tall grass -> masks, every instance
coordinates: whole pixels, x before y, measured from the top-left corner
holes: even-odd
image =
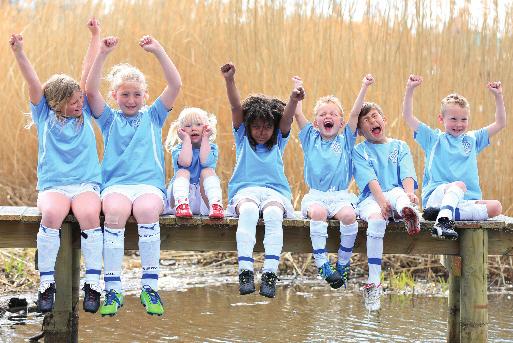
[[[434,9],[444,2],[419,0],[408,2],[409,9],[400,9],[399,2],[391,2],[390,10],[378,11],[369,0],[361,20],[341,7],[342,1],[317,1],[314,7],[310,1],[191,1],[187,0],[149,1],[113,1],[109,6],[92,0],[78,3],[63,0],[38,2],[32,7],[18,7],[0,1],[0,32],[5,44],[0,55],[0,102],[3,106],[0,121],[0,186],[1,204],[33,203],[35,198],[37,142],[35,129],[25,130],[23,113],[28,112],[28,91],[6,42],[11,32],[24,33],[26,51],[43,81],[55,72],[64,72],[78,78],[89,35],[85,23],[92,14],[100,18],[103,35],[117,35],[121,43],[108,59],[105,71],[114,63],[129,62],[139,66],[149,79],[151,100],[158,96],[166,83],[156,60],[137,46],[137,39],[144,34],[151,34],[161,41],[180,70],[184,86],[164,130],[165,134],[170,123],[184,106],[199,106],[218,115],[220,158],[217,170],[225,186],[231,175],[235,158],[229,108],[219,67],[226,61],[233,61],[237,68],[236,77],[242,96],[257,92],[288,98],[291,87],[290,76],[299,75],[304,79],[307,92],[304,108],[309,118],[316,98],[328,94],[338,95],[348,112],[359,89],[363,75],[372,73],[377,81],[368,92],[367,99],[381,104],[388,118],[388,135],[407,141],[412,149],[419,181],[423,170],[423,155],[401,118],[405,82],[410,72],[424,75],[424,83],[416,93],[414,112],[421,120],[434,127],[439,125],[436,119],[440,100],[450,92],[459,91],[471,101],[471,128],[479,128],[493,122],[495,109],[494,98],[484,87],[489,80],[503,81],[507,109],[512,109],[513,69],[511,58],[513,39],[511,29],[513,6],[505,7],[505,28],[498,39],[499,21],[496,12],[483,12],[486,21],[480,26],[472,25],[469,9],[458,10],[452,1],[449,12],[438,18]],[[480,177],[484,197],[502,201],[506,213],[513,214],[513,183],[511,153],[513,139],[508,128],[492,139],[492,145],[479,156]],[[285,156],[286,172],[293,191],[293,201],[297,209],[306,188],[303,181],[303,159],[295,125]],[[172,174],[170,157],[166,155],[168,177]],[[101,153],[101,140],[98,134],[99,147]]]

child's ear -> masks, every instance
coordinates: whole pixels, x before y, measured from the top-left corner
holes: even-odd
[[[443,121],[443,116],[440,112],[438,115],[438,119],[439,123],[441,123],[442,125]]]
[[[117,100],[117,97],[116,92],[117,91],[113,90],[111,92],[111,97],[115,100]]]

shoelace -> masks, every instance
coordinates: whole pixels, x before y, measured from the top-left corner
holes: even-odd
[[[148,294],[150,298],[150,302],[153,304],[158,304],[159,301],[162,305],[163,303],[158,293],[151,288],[149,287],[143,287],[144,291]]]
[[[96,300],[97,294],[99,294],[99,292],[98,292],[92,288],[88,285],[86,287],[85,296],[87,301],[92,301]]]
[[[243,273],[240,275],[240,279],[242,283],[247,283],[251,281],[251,277],[249,273]]]
[[[271,285],[275,284],[278,279],[278,278],[275,274],[269,273],[270,274],[266,274],[266,276],[262,281],[269,285]]]
[[[116,295],[116,292],[113,290],[111,290],[106,293],[105,300],[106,305],[110,305],[115,301],[120,307],[120,301]]]

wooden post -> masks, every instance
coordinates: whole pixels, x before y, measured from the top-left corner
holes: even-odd
[[[455,256],[443,255],[443,264],[449,272],[449,276],[448,283],[449,287],[448,310],[448,323],[447,342],[452,343],[460,343],[460,288],[461,266],[461,256]]]
[[[75,254],[72,247],[73,239],[72,224],[68,222],[63,222],[61,230],[61,241],[55,269],[56,283],[56,299],[53,311],[45,316],[43,323],[44,339],[45,343],[62,342],[78,342],[78,314],[76,304],[73,300],[73,286],[74,272],[73,267]]]
[[[487,265],[488,243],[488,234],[485,230],[479,229],[465,229],[460,231],[460,252],[462,259],[461,292],[460,301],[461,305],[460,322],[460,338],[462,343],[466,343],[487,342],[488,318],[487,283]]]

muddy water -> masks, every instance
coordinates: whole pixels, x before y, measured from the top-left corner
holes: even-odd
[[[145,314],[136,295],[128,296],[124,307],[116,317],[107,318],[80,312],[80,342],[167,342],[171,341],[232,342],[408,342],[445,342],[447,312],[446,308],[447,298],[433,297],[387,295],[383,298],[381,314],[369,316],[365,313],[359,294],[341,291],[332,291],[320,284],[281,286],[275,299],[270,300],[257,295],[239,296],[237,285],[231,284],[161,292],[166,311],[164,317],[151,317]],[[490,295],[490,314],[489,337],[491,342],[513,342],[513,297],[508,295],[494,296]],[[0,328],[0,341],[20,343],[40,329],[41,318],[29,315],[29,319],[19,326],[3,317]]]

